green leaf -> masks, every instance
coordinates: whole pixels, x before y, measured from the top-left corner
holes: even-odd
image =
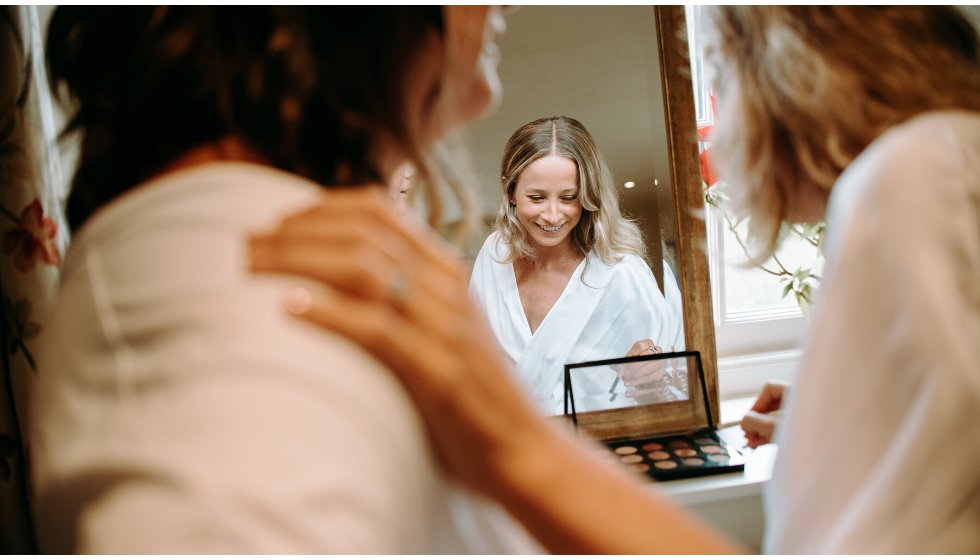
[[[791,282],[787,282],[786,285],[783,290],[781,298],[785,298],[793,289],[793,283]]]
[[[809,317],[810,311],[810,302],[806,299],[801,297],[797,293],[797,302],[802,312],[805,317]]]
[[[810,224],[802,229],[802,234],[806,237],[812,237],[817,235],[820,231],[822,227],[822,223],[818,222],[819,223]]]
[[[805,282],[800,288],[800,294],[808,299],[809,299],[812,292],[811,288],[812,288],[811,284]]]

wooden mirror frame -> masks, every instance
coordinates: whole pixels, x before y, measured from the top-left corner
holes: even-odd
[[[705,375],[705,384],[709,397],[713,423],[718,424],[719,401],[716,348],[706,238],[706,225],[704,219],[704,201],[696,131],[697,127],[685,10],[683,6],[656,6],[643,10],[653,18],[642,22],[654,26],[656,45],[649,44],[650,55],[659,58],[660,83],[663,112],[663,143],[651,149],[666,151],[659,170],[670,174],[670,188],[656,189],[656,206],[627,208],[632,217],[644,219],[643,211],[656,212],[655,220],[663,220],[666,230],[673,232],[668,241],[676,279],[680,288],[684,326],[685,349],[700,352]],[[474,124],[467,131],[471,151],[480,131],[480,124]],[[505,135],[483,147],[497,154],[509,132]],[[479,244],[466,250],[474,258],[479,249]],[[548,6],[548,10],[561,10],[568,7]],[[495,184],[492,193],[495,201],[498,195]],[[514,84],[504,83],[505,93]],[[490,172],[495,175],[499,167],[494,166]],[[510,56],[506,51],[503,56],[505,60]],[[526,117],[542,116],[545,112]],[[484,237],[477,239],[481,245]],[[653,269],[657,263],[649,263]],[[650,106],[651,113],[657,108]]]
[[[660,55],[669,162],[672,183],[677,234],[677,275],[682,298],[686,349],[701,352],[706,385],[711,405],[713,423],[718,424],[720,412],[717,359],[707,249],[706,225],[703,216],[704,199],[696,132],[696,118],[687,35],[685,10],[683,6],[655,6],[654,10]]]

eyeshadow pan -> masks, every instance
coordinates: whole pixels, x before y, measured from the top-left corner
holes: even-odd
[[[655,451],[648,454],[648,457],[653,460],[664,460],[670,458],[670,453],[663,451]]]
[[[686,466],[700,466],[704,464],[705,460],[695,457],[686,458],[681,461]]]
[[[723,454],[713,454],[708,458],[712,461],[721,464],[727,464],[730,460],[730,456]]]
[[[705,445],[701,447],[701,451],[708,454],[719,453],[723,451],[723,447],[716,445]]]
[[[653,451],[658,451],[663,449],[663,445],[659,443],[647,443],[642,446],[643,450],[652,452]]]
[[[678,464],[674,461],[666,460],[668,461],[659,461],[654,463],[655,468],[664,470],[677,468]]]
[[[683,447],[691,447],[691,444],[681,439],[675,439],[675,440],[667,444],[674,449],[679,449]]]
[[[639,463],[643,461],[643,458],[639,455],[634,454],[632,455],[622,456],[620,459],[621,462],[629,464],[634,463]]]
[[[628,465],[628,468],[635,472],[646,472],[650,470],[650,467],[646,464],[641,463],[637,464]]]
[[[621,446],[614,450],[616,454],[623,455],[629,455],[633,454],[637,452],[637,448],[632,446]]]
[[[682,457],[692,457],[697,455],[697,452],[695,450],[688,448],[684,448],[680,449],[676,449],[674,452],[677,456]]]

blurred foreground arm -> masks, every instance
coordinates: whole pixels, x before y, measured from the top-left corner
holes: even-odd
[[[322,293],[292,292],[285,304],[294,314],[352,339],[387,364],[406,386],[430,430],[438,454],[450,472],[470,487],[502,503],[549,551],[567,553],[735,553],[736,549],[689,514],[665,501],[626,471],[608,463],[558,425],[540,415],[516,383],[488,325],[468,292],[464,271],[455,256],[424,225],[397,217],[384,197],[368,189],[332,192],[325,204],[285,219],[275,233],[254,236],[251,242],[253,271],[301,274],[324,282]]]

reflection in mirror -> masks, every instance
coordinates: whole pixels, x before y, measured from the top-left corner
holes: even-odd
[[[472,283],[500,342],[515,363],[518,373],[549,414],[561,411],[563,398],[562,377],[563,364],[682,348],[684,339],[679,289],[675,277],[677,234],[654,9],[640,6],[612,7],[526,6],[508,18],[508,31],[500,40],[505,101],[494,117],[471,128],[468,137],[479,179],[480,207],[487,233],[502,223],[501,231],[489,236],[474,264]],[[544,173],[548,149],[537,146],[517,164],[500,165],[508,140],[517,128],[536,119],[559,115],[571,117],[588,129],[612,176],[606,188],[619,206],[639,227],[643,239],[637,250],[616,262],[595,247],[584,260],[580,251],[558,255],[549,244],[568,239],[568,229],[574,227],[590,197],[581,195],[572,205],[563,189],[570,186],[572,194],[594,190],[582,150],[563,153],[565,162],[572,164],[570,181]],[[536,252],[534,259],[511,249],[515,235],[507,235],[507,224],[522,226]],[[602,236],[619,226],[596,228]],[[547,139],[558,129],[554,126],[543,133]],[[574,141],[556,137],[563,146]],[[583,183],[575,183],[576,168]],[[645,253],[646,262],[635,255]]]
[[[624,408],[633,406],[690,400],[688,375],[697,370],[689,370],[684,362],[677,358],[660,360],[658,356],[640,356],[640,361],[607,363],[602,361],[573,365],[565,379],[565,414],[569,413],[570,404],[579,414],[603,410]]]

